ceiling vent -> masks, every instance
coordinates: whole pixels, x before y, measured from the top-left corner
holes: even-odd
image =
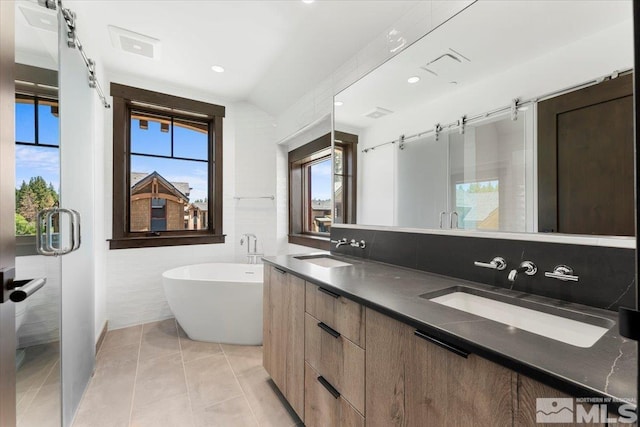
[[[18,6],[29,25],[34,27],[52,32],[58,32],[58,24],[56,11],[50,10],[37,6],[32,7],[26,4],[23,4]]]
[[[365,115],[365,116],[370,118],[377,119],[386,115],[391,114],[394,112],[385,108],[377,107],[375,109],[366,114]]]
[[[108,26],[113,47],[117,48],[129,53],[142,56],[156,60],[160,58],[160,40],[156,39],[137,33],[121,28],[109,25]]]
[[[461,64],[465,62],[470,62],[470,59],[458,52],[450,48],[449,51],[428,62],[420,68],[435,76],[440,76],[448,72],[456,70],[459,66]]]

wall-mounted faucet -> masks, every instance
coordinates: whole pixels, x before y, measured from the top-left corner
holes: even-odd
[[[336,245],[336,249],[343,245],[350,245],[350,246],[364,249],[366,246],[366,242],[363,240],[357,241],[354,239],[349,240],[345,238],[343,238],[339,240],[330,240],[331,243],[335,243]]]
[[[240,241],[240,245],[243,245],[246,240],[247,248],[247,259],[249,264],[257,264],[259,259],[263,254],[257,252],[257,246],[258,240],[255,234],[247,233],[242,235]],[[253,239],[253,251],[251,248],[251,239]]]
[[[508,280],[512,283],[514,283],[518,274],[523,272],[527,275],[533,275],[537,272],[537,268],[533,262],[529,261],[523,261],[517,268],[510,271],[508,276]]]
[[[331,243],[335,243],[336,245],[336,249],[343,245],[349,244],[348,240],[345,238],[343,238],[339,240],[330,240]]]

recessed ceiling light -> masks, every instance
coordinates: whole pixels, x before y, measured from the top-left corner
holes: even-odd
[[[334,104],[335,106],[339,106],[338,107],[343,105],[344,103],[341,101],[335,101]]]
[[[302,2],[306,4],[310,4],[314,2],[316,0],[302,0]]]
[[[419,81],[420,81],[420,77],[416,76],[413,76],[408,78],[407,82],[411,84],[416,83]]]
[[[215,65],[210,68],[215,72],[220,73],[221,73],[225,71],[225,70],[222,66],[216,65]]]
[[[133,44],[132,47],[133,49],[138,50],[142,50],[142,46],[141,46],[137,44]]]

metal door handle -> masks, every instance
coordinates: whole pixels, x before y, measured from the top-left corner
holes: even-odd
[[[36,250],[40,255],[49,256],[55,256],[64,255],[79,249],[81,242],[81,222],[80,215],[76,210],[55,207],[42,210],[37,214],[36,224],[37,228],[36,233]],[[53,219],[57,214],[59,219],[61,214],[69,215],[70,220],[69,235],[70,246],[66,247],[56,247],[53,243]]]
[[[8,287],[13,290],[8,298],[14,302],[20,302],[32,295],[46,284],[46,278],[35,278],[37,279],[12,281],[12,282]]]

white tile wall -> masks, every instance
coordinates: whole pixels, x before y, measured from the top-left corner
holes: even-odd
[[[236,106],[235,150],[236,154],[235,169],[235,197],[251,197],[276,196],[276,176],[274,172],[276,167],[276,155],[273,142],[275,138],[274,118],[249,103],[241,103]],[[233,203],[235,219],[235,235],[238,240],[242,234],[247,233],[255,234],[258,238],[258,252],[271,255],[276,253],[276,200],[262,199],[249,199],[237,200],[233,199]],[[238,243],[235,247],[235,258],[237,262],[246,262],[247,245],[241,246]]]

